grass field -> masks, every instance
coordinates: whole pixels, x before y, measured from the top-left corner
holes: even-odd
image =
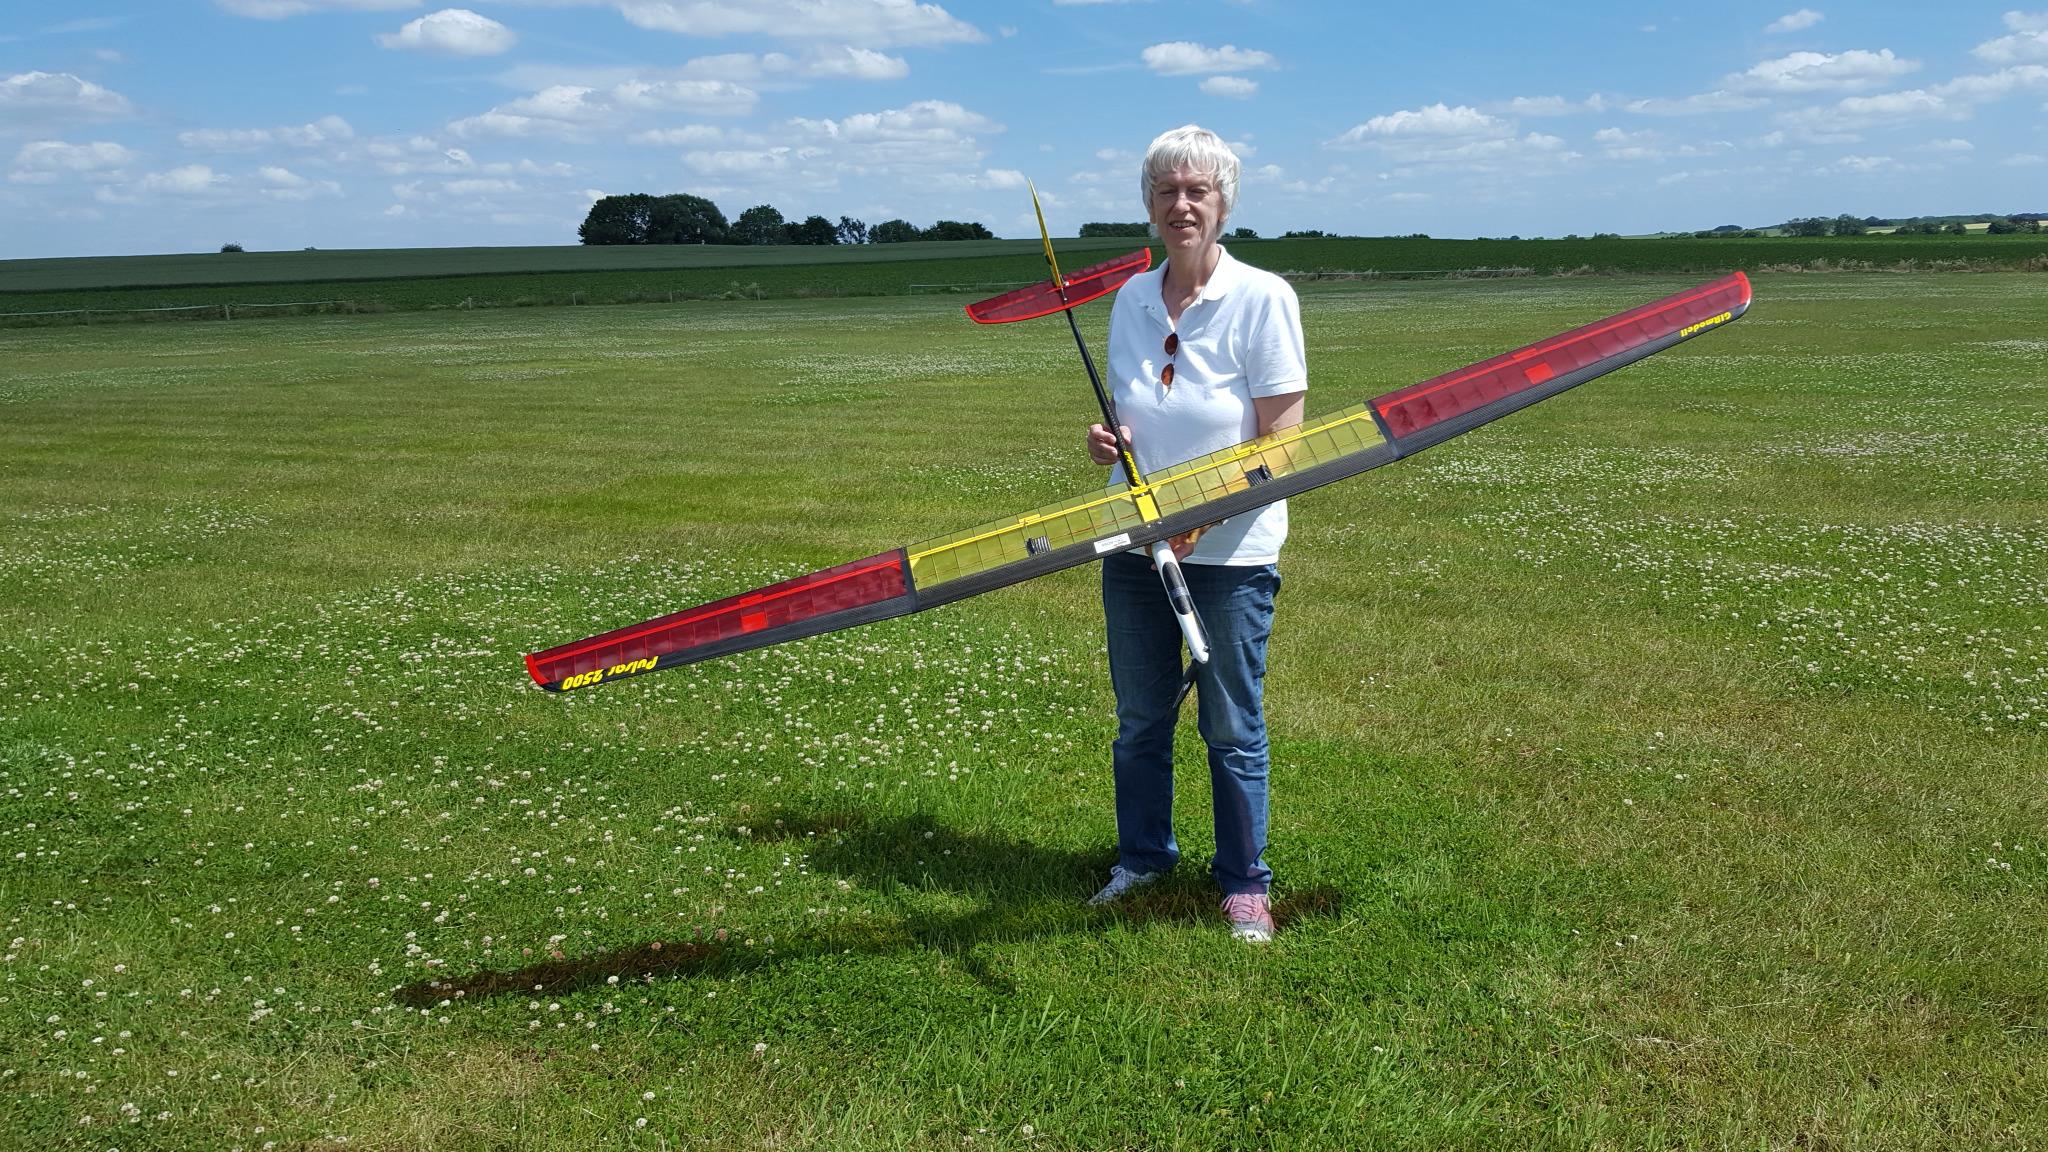
[[[949,290],[985,294],[1044,277],[1044,262],[1036,241],[1002,241],[827,247],[644,246],[249,253],[0,262],[0,324],[48,323],[18,314],[81,309],[131,309],[346,301],[351,307],[398,311],[556,304],[603,304],[718,298],[787,298],[914,294]],[[1376,273],[1406,275],[1478,269],[1514,269],[1537,275],[1574,272],[1713,273],[1823,264],[1876,270],[1954,268],[2048,271],[2048,237],[2017,236],[1824,238],[1543,240],[1313,239],[1233,242],[1233,251],[1258,267],[1306,275]],[[1059,240],[1068,268],[1138,247],[1134,239]]]
[[[1264,951],[1228,940],[1206,880],[1208,804],[1192,722],[1183,729],[1182,874],[1116,913],[1082,907],[1114,856],[1106,751],[1112,727],[1092,570],[1077,570],[930,613],[559,698],[529,687],[520,652],[1084,490],[1100,480],[1077,447],[1090,403],[1058,326],[977,329],[945,298],[737,302],[12,331],[0,335],[0,945],[0,1144],[41,1149],[1051,1148],[2041,1148],[2048,1135],[2048,462],[2048,276],[1763,277],[1743,322],[1404,463],[1296,500],[1269,683],[1281,937]],[[1673,277],[1303,286],[1315,413],[1678,289]]]

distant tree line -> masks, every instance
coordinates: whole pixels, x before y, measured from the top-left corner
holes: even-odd
[[[1082,238],[1097,237],[1122,237],[1145,238],[1150,237],[1150,224],[1145,222],[1090,222],[1082,225],[1078,235]],[[1254,240],[1259,238],[1257,231],[1247,227],[1239,227],[1229,233],[1227,238],[1239,240]]]
[[[1982,223],[1989,234],[2038,234],[2048,213],[2022,213],[2004,216],[1989,214],[1962,216],[1900,218],[1859,217],[1847,213],[1832,217],[1796,217],[1769,229],[1745,229],[1738,225],[1725,225],[1689,234],[1695,238],[1760,237],[1773,233],[1802,237],[1850,237],[1867,235],[1883,228],[1893,235],[1967,235],[1971,223]]]
[[[821,245],[996,239],[982,224],[942,220],[925,229],[896,218],[870,227],[861,220],[842,215],[836,223],[818,214],[795,222],[768,203],[751,207],[730,222],[712,200],[689,194],[627,194],[602,197],[592,204],[577,234],[584,245],[658,244]]]

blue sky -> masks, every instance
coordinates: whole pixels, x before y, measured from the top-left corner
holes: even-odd
[[[1021,0],[1004,3],[897,0],[462,0],[462,8],[404,0],[11,0],[0,16],[0,258],[208,250],[232,240],[254,249],[568,244],[595,195],[687,191],[711,197],[730,216],[764,201],[792,216],[981,220],[1003,236],[1031,234],[1025,177],[1039,183],[1057,232],[1070,235],[1085,220],[1141,220],[1134,170],[1145,143],[1164,128],[1200,122],[1238,145],[1246,166],[1235,225],[1366,234],[1539,235],[1766,224],[1796,215],[2048,211],[2048,10],[1968,3],[1533,3],[1342,4],[1279,0]]]

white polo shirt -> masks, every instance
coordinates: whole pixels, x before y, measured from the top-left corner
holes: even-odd
[[[1129,428],[1137,466],[1147,474],[1252,439],[1257,433],[1254,399],[1306,391],[1305,345],[1296,294],[1288,283],[1272,273],[1243,264],[1222,249],[1217,267],[1198,297],[1183,310],[1177,328],[1180,343],[1170,359],[1163,345],[1176,326],[1169,318],[1162,293],[1166,264],[1130,279],[1118,291],[1111,314],[1107,378],[1120,419]],[[1184,563],[1247,566],[1276,562],[1289,527],[1286,503],[1282,501],[1228,519],[1204,534]],[[1176,372],[1170,389],[1161,383],[1161,370],[1171,360]],[[1119,463],[1111,480],[1124,480]]]

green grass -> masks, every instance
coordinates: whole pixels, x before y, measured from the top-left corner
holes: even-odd
[[[1078,570],[918,616],[558,698],[527,685],[520,652],[1083,490],[1100,479],[1078,451],[1089,400],[1058,327],[976,328],[946,299],[735,302],[9,332],[0,336],[0,973],[0,1132],[21,1148],[1732,1148],[2029,1148],[2048,1140],[2048,941],[2048,523],[2043,276],[1763,277],[1743,322],[1404,463],[1296,500],[1269,685],[1282,937],[1262,952],[1228,940],[1206,881],[1208,804],[1192,722],[1183,733],[1182,875],[1114,913],[1080,906],[1111,862],[1110,711],[1092,570]],[[1315,411],[1328,410],[1681,287],[1677,278],[1304,286]]]

